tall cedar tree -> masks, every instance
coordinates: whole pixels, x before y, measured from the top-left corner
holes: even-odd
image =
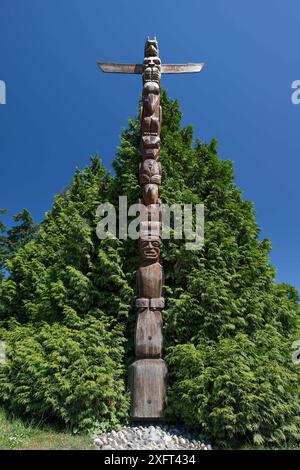
[[[299,443],[300,416],[299,369],[292,361],[291,348],[293,341],[300,338],[299,296],[294,287],[274,282],[274,270],[269,261],[270,241],[260,241],[252,203],[242,199],[241,191],[234,185],[232,163],[218,159],[216,140],[209,143],[194,140],[191,125],[181,129],[181,114],[177,101],[171,101],[163,90],[162,95],[163,116],[161,161],[163,170],[162,202],[167,203],[203,203],[205,208],[205,244],[200,250],[186,251],[184,240],[164,240],[162,254],[165,273],[165,293],[167,305],[164,311],[165,352],[169,370],[167,419],[180,422],[211,437],[215,445],[233,447],[246,443],[256,446],[281,446]],[[135,273],[138,265],[136,243],[131,240],[98,240],[95,231],[97,220],[95,209],[102,202],[109,201],[117,206],[119,195],[127,195],[129,204],[137,202],[140,195],[137,172],[140,155],[140,126],[138,118],[130,121],[127,129],[123,132],[117,156],[113,164],[115,172],[111,177],[97,158],[93,158],[89,167],[76,173],[69,188],[58,197],[40,227],[35,239],[22,246],[6,263],[11,275],[1,283],[0,315],[2,319],[2,335],[8,342],[8,361],[0,370],[1,399],[9,409],[33,415],[53,416],[79,428],[90,427],[94,421],[102,428],[114,426],[128,417],[128,396],[125,392],[126,368],[133,357],[133,346]],[[100,373],[103,389],[97,388]],[[78,371],[74,366],[74,356],[78,361]],[[86,336],[86,328],[92,336]]]

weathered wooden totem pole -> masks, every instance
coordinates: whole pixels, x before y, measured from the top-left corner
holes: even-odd
[[[140,265],[137,272],[137,297],[136,301],[137,315],[135,333],[135,351],[136,359],[129,369],[129,376],[132,395],[132,403],[131,416],[132,420],[156,420],[163,419],[166,399],[166,387],[167,367],[162,357],[163,341],[161,312],[164,307],[164,300],[162,296],[163,278],[163,270],[160,257],[161,233],[161,209],[159,195],[159,187],[161,183],[160,146],[160,133],[162,117],[162,112],[160,104],[160,81],[161,73],[175,73],[198,72],[202,69],[203,64],[174,64],[162,65],[159,57],[158,44],[156,38],[152,40],[148,38],[145,45],[144,64],[135,64],[97,63],[104,72],[129,73],[138,73],[143,75],[143,86],[141,116],[141,161],[139,167],[139,181],[141,185],[142,198],[141,203],[145,206],[146,216],[141,224],[139,242]]]
[[[149,216],[141,223],[139,244],[140,264],[137,274],[137,281],[138,297],[136,301],[137,313],[135,336],[135,351],[137,359],[130,367],[129,374],[132,393],[132,419],[152,419],[163,418],[166,395],[166,383],[167,369],[165,363],[161,357],[163,344],[161,311],[164,306],[164,300],[162,296],[163,270],[160,260],[160,233],[161,215],[159,193],[159,187],[161,183],[160,148],[160,133],[162,113],[160,102],[160,70],[161,62],[159,58],[157,41],[147,39],[145,46],[141,119],[141,161],[139,171],[139,181],[142,187],[142,202],[145,206]]]

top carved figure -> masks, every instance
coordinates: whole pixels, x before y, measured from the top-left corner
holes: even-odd
[[[145,46],[145,50],[143,78],[143,94],[142,99],[143,105],[141,111],[142,150],[142,158],[145,159],[152,158],[156,160],[159,160],[160,136],[159,138],[161,122],[160,91],[161,62],[158,56],[158,44],[156,39],[151,40],[147,39]]]

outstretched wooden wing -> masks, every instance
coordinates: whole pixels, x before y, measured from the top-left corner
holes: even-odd
[[[142,74],[145,67],[141,64],[124,64],[109,62],[97,62],[98,65],[103,72],[113,73],[134,74]]]
[[[144,64],[125,64],[110,62],[98,62],[97,64],[102,71],[108,73],[138,74],[142,74],[144,70]],[[203,63],[189,63],[185,64],[161,64],[161,73],[164,74],[195,73],[200,72],[205,64]]]
[[[161,67],[161,73],[164,74],[168,74],[187,73],[192,73],[199,72],[203,69],[204,63],[188,63],[186,64],[162,64]]]

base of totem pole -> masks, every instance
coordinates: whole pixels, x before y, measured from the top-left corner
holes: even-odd
[[[144,421],[163,420],[166,401],[166,390],[167,368],[163,359],[139,359],[129,366],[129,380],[132,396],[131,417],[132,421]]]

